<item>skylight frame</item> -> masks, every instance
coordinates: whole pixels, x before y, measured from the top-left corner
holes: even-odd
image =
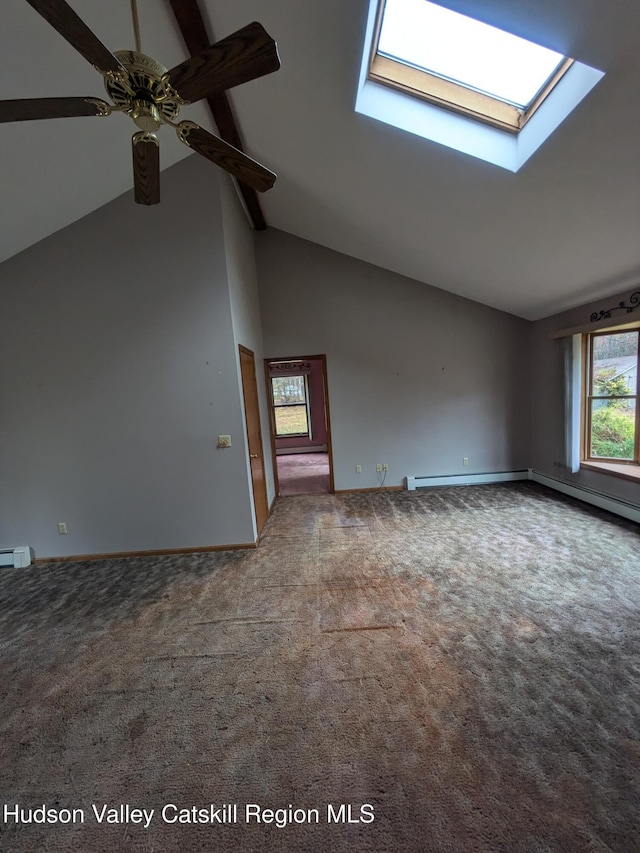
[[[525,110],[507,101],[472,88],[468,85],[451,80],[379,52],[379,44],[385,8],[387,0],[377,0],[378,4],[374,35],[371,42],[371,55],[367,77],[373,82],[386,86],[435,105],[455,112],[505,131],[516,134],[522,129],[575,62],[571,57],[565,57],[547,79]]]

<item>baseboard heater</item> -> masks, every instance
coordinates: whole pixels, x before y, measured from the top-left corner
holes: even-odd
[[[420,488],[438,486],[469,485],[476,484],[487,484],[529,479],[529,469],[500,472],[489,472],[485,473],[436,476],[406,476],[406,488],[410,491]]]
[[[529,479],[585,502],[633,521],[640,523],[640,505],[608,496],[587,487],[570,483],[555,477],[530,469]]]
[[[411,491],[421,487],[446,486],[496,483],[520,480],[531,480],[607,511],[636,522],[640,524],[640,506],[636,504],[608,496],[587,487],[570,483],[555,477],[531,469],[463,475],[429,476],[406,476],[406,488]]]
[[[276,456],[285,455],[291,455],[305,453],[327,452],[327,444],[317,445],[297,447],[280,448],[276,449]]]
[[[21,568],[28,567],[32,562],[33,554],[32,549],[28,546],[21,546],[13,548],[0,548],[0,567],[8,567]]]

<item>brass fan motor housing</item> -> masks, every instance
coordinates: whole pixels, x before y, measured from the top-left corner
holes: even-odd
[[[158,129],[164,121],[172,122],[177,116],[181,106],[188,102],[181,99],[169,83],[166,76],[168,70],[153,58],[132,50],[115,51],[114,54],[127,71],[126,79],[114,74],[105,74],[105,87],[115,106],[128,114],[140,129],[147,132],[152,132]]]

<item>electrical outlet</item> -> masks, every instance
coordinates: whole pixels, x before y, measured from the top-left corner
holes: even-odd
[[[362,472],[362,466],[360,465],[356,465],[356,472],[357,474],[361,474]]]
[[[61,534],[67,534],[67,527],[66,523],[62,522],[61,522],[57,524],[58,528],[58,533]]]
[[[383,463],[382,468],[383,472],[388,472],[389,466],[387,463]]]
[[[231,435],[218,435],[218,448],[231,448]]]
[[[381,463],[377,463],[376,466],[376,471],[377,473],[381,473],[383,469],[382,465]]]
[[[468,466],[469,464],[469,459],[468,457],[464,457],[463,460],[463,464],[464,466]]]

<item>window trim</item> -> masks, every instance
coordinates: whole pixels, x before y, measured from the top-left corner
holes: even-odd
[[[523,128],[574,63],[572,58],[566,57],[543,85],[528,107],[524,110],[498,98],[475,90],[466,86],[379,53],[378,49],[386,0],[378,0],[378,8],[369,64],[368,79],[377,83],[506,131],[516,134]]]
[[[640,478],[640,413],[638,403],[640,396],[640,322],[617,327],[612,327],[586,333],[583,337],[583,378],[581,420],[581,467],[607,473],[634,480]],[[636,394],[614,396],[596,395],[592,394],[593,353],[594,341],[597,337],[608,336],[636,331],[639,343],[637,359]],[[636,403],[635,414],[635,429],[633,459],[624,459],[613,457],[591,456],[592,399],[634,399]]]

